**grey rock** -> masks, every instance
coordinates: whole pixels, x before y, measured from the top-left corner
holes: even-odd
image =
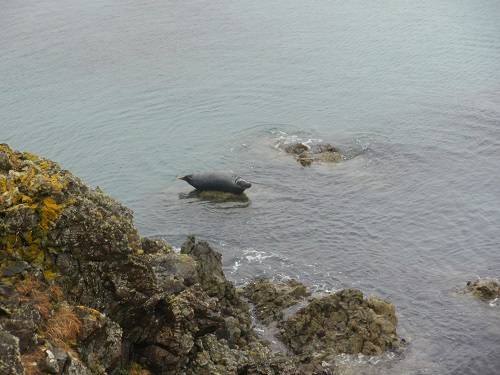
[[[21,360],[21,355],[19,347],[19,339],[8,332],[4,331],[0,326],[0,374],[5,375],[24,375],[25,371]]]

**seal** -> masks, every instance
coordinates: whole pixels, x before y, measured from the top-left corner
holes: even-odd
[[[178,176],[177,178],[185,181],[198,190],[203,191],[216,191],[227,192],[235,194],[241,194],[247,189],[251,187],[251,183],[238,176],[232,171],[217,171],[215,172],[209,172],[197,174],[191,174],[183,176]]]

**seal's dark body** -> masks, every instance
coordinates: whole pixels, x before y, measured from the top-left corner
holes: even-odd
[[[211,172],[196,174],[192,174],[178,177],[178,179],[184,180],[197,189],[201,191],[216,191],[227,192],[235,194],[242,194],[247,188],[251,187],[251,183],[250,183],[238,176],[233,171],[219,171],[217,172]]]

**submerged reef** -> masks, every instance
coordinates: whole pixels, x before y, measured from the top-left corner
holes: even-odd
[[[188,236],[179,254],[163,239],[142,238],[132,223],[132,212],[98,188],[92,189],[55,162],[27,152],[14,151],[7,144],[0,144],[0,374],[198,374],[296,374],[335,373],[335,362],[322,363],[334,354],[359,352],[374,354],[399,347],[393,305],[373,297],[365,299],[360,291],[349,289],[311,300],[305,286],[295,281],[276,283],[260,280],[239,291],[224,275],[220,254],[204,241],[195,242],[195,236]],[[277,322],[281,339],[289,347],[290,353],[275,353],[253,330],[248,300],[253,304],[259,320]],[[306,303],[287,318],[283,310],[297,303]]]

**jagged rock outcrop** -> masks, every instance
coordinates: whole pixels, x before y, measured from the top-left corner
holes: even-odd
[[[320,298],[313,298],[309,305],[292,314],[283,324],[279,337],[297,354],[303,355],[323,352],[355,354],[378,355],[383,352],[400,346],[400,342],[396,332],[397,320],[394,307],[391,303],[379,299],[373,296],[364,299],[362,292],[355,289],[346,289]]]
[[[194,236],[188,236],[179,255],[164,239],[142,239],[132,222],[132,212],[98,188],[90,189],[79,179],[56,163],[31,153],[14,151],[4,144],[0,146],[0,314],[0,373],[14,374],[31,373],[70,374],[126,374],[128,370],[151,371],[155,374],[309,374],[324,370],[320,362],[310,360],[316,347],[314,331],[305,328],[298,312],[285,321],[280,310],[308,294],[304,285],[291,281],[274,287],[261,281],[261,289],[268,292],[258,305],[273,301],[274,305],[268,310],[288,330],[282,337],[300,356],[274,353],[253,333],[248,306],[232,283],[226,279],[222,269],[221,256],[204,241],[196,242]],[[365,329],[371,334],[393,329],[386,321],[372,319],[372,315],[382,314],[380,305],[354,297],[366,309],[361,312],[373,320],[366,320],[382,330]],[[326,306],[317,309],[319,314],[315,319],[335,328],[326,315],[321,318],[321,312],[330,311]],[[377,346],[381,351],[391,347],[388,343]],[[308,349],[307,353],[297,350],[299,343]],[[286,298],[274,292],[288,290]],[[364,343],[360,350],[364,352],[368,345]],[[371,354],[379,351],[370,347]],[[324,334],[315,337],[324,340]]]
[[[266,325],[272,324],[278,328],[277,337],[295,354],[308,361],[309,368],[318,371],[322,368],[321,363],[333,361],[336,354],[355,354],[378,355],[385,351],[403,347],[403,341],[398,338],[396,331],[397,319],[394,306],[389,302],[371,296],[365,299],[361,291],[354,289],[346,289],[333,293],[328,293],[318,297],[311,298],[304,285],[294,280],[271,282],[267,280],[255,280],[244,287],[245,294],[254,306],[254,314]]]
[[[284,315],[284,309],[292,306],[310,296],[305,285],[300,283],[294,279],[272,282],[265,279],[256,279],[247,284],[244,288],[245,295],[251,300],[254,306],[253,312],[259,320],[265,324],[269,324],[274,321],[279,322],[283,321]]]

